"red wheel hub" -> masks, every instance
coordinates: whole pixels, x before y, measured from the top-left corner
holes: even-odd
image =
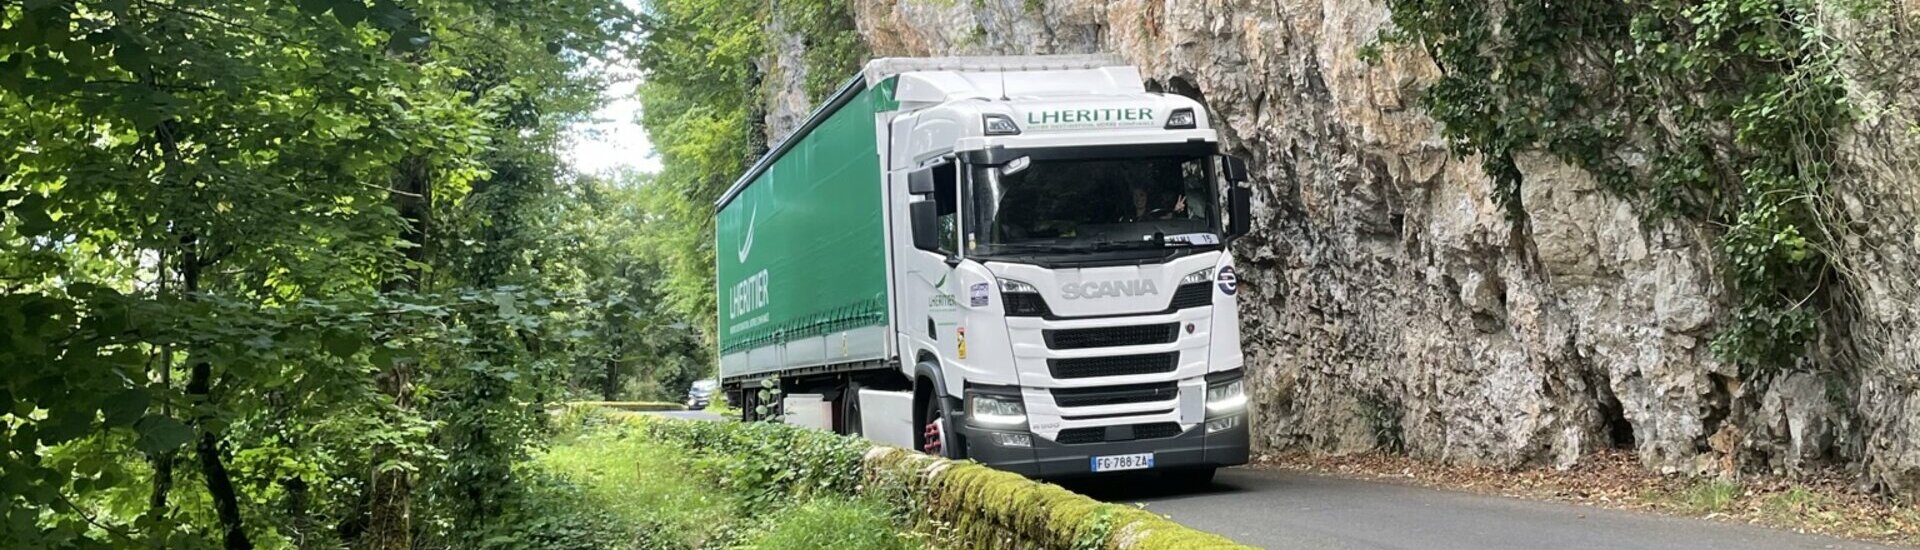
[[[932,455],[939,456],[943,456],[943,431],[942,420],[936,420],[926,425],[923,432],[923,452]]]

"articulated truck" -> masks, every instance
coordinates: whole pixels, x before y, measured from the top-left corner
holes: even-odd
[[[1189,481],[1210,481],[1215,469],[1248,461],[1248,423],[1233,260],[1226,247],[1249,229],[1247,167],[1242,160],[1221,153],[1205,107],[1191,98],[1148,91],[1136,69],[1101,55],[873,60],[725,192],[715,205],[720,383],[749,421],[771,417],[1048,479],[1146,468]]]

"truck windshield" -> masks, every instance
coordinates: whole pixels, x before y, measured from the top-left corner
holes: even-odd
[[[1024,157],[1005,164],[975,167],[967,190],[968,252],[979,255],[1207,246],[1221,243],[1216,230],[1216,204],[1210,157],[1181,156],[1114,159],[1032,160]]]

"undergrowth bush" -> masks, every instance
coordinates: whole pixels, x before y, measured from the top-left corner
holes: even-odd
[[[735,548],[907,548],[898,514],[877,500],[854,497],[863,442],[790,426],[661,420],[578,405],[559,412],[555,418],[557,433],[554,446],[534,461],[534,469],[562,481],[555,494],[566,492],[573,500],[553,499],[521,520],[544,530],[535,535],[520,529],[498,539],[507,546],[566,549],[596,547],[663,549]],[[600,528],[603,518],[618,528]]]
[[[560,435],[554,448],[536,463],[587,487],[586,495],[622,521],[645,526],[657,536],[638,548],[825,548],[874,549],[994,547],[1153,550],[1244,548],[1223,537],[1186,528],[1164,517],[1124,505],[1102,503],[1053,485],[967,461],[951,461],[827,432],[782,424],[690,421],[576,406],[555,415]]]
[[[861,458],[871,444],[856,438],[835,436],[806,428],[773,423],[685,422],[651,420],[640,417],[630,417],[628,424],[651,440],[669,442],[699,456],[698,469],[733,494],[741,495],[750,511],[759,511],[791,501],[819,496],[852,494],[859,483]]]
[[[556,475],[536,471],[525,477],[524,493],[503,505],[502,521],[485,527],[478,538],[486,549],[535,548],[554,550],[588,550],[616,547],[641,539],[644,534],[638,526],[628,524],[599,506],[582,505],[590,500],[586,488]]]
[[[887,505],[868,499],[845,499],[819,498],[804,503],[783,514],[774,517],[754,540],[753,547],[763,550],[808,550],[834,548],[873,550],[905,550],[911,547],[910,538],[896,527],[896,519]]]
[[[600,428],[587,428],[535,460],[538,468],[581,484],[587,503],[630,525],[638,526],[643,533],[633,538],[639,548],[699,548],[725,546],[739,538],[738,496],[715,488],[697,476],[687,476],[695,461],[677,447],[627,434],[622,426],[602,424]]]

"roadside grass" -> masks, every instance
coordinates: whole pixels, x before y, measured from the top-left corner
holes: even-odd
[[[753,549],[870,548],[882,550],[906,550],[914,539],[894,510],[877,501],[834,494],[800,493],[774,489],[782,480],[796,476],[760,455],[704,452],[645,436],[636,425],[610,419],[607,413],[588,407],[573,407],[556,415],[557,434],[552,447],[536,457],[531,466],[536,472],[562,481],[578,501],[568,505],[602,514],[613,529],[591,521],[581,528],[601,540],[619,539],[602,546],[644,549]],[[578,548],[592,545],[561,545],[549,547]],[[564,518],[580,514],[555,513]]]
[[[557,445],[535,460],[538,468],[565,478],[580,486],[591,503],[619,520],[648,531],[647,542],[662,544],[680,542],[691,548],[704,548],[720,545],[728,540],[740,518],[733,514],[738,505],[726,495],[707,486],[699,479],[687,475],[689,460],[681,450],[672,446],[624,437],[611,426],[588,429],[569,442]]]
[[[800,505],[775,518],[755,537],[752,546],[764,550],[808,550],[832,548],[883,550],[906,550],[912,547],[912,538],[896,527],[890,510],[882,504],[866,499],[849,500],[818,498]]]
[[[710,413],[729,419],[738,419],[741,413],[740,409],[733,407],[728,403],[723,395],[717,395],[709,403],[704,411]]]
[[[1679,506],[1692,514],[1705,515],[1728,512],[1741,497],[1744,489],[1739,483],[1716,479],[1700,480],[1672,495],[1676,499]]]

